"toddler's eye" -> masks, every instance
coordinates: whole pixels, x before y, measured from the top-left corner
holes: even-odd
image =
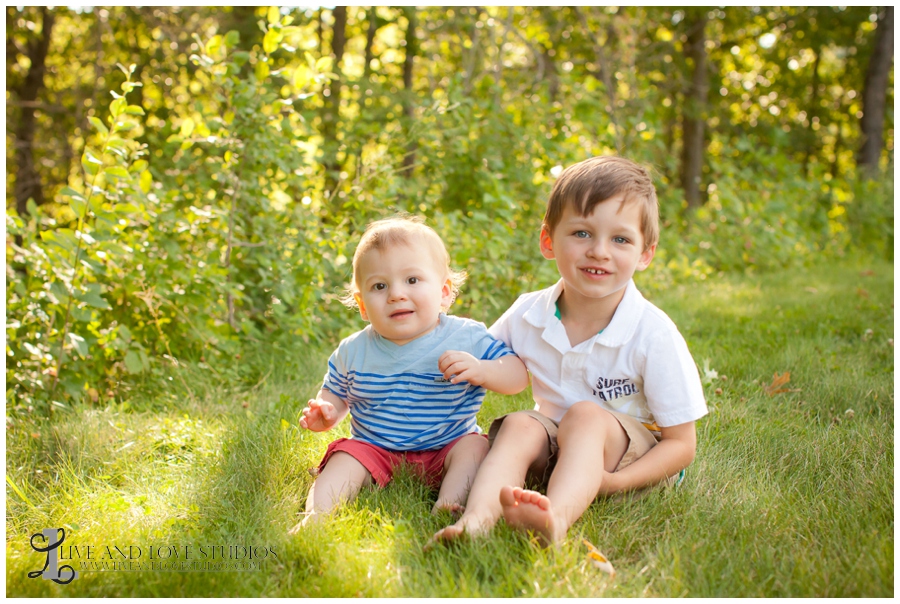
[[[386,284],[381,282],[378,283],[375,283],[372,287],[373,292],[374,291],[381,291],[385,289],[386,289]]]
[[[417,283],[419,282],[419,278],[417,277],[410,277],[407,279],[407,283],[412,285]]]

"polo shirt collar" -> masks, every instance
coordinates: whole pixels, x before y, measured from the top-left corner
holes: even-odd
[[[646,304],[645,300],[631,279],[626,287],[623,297],[609,325],[596,337],[593,342],[609,347],[621,347],[631,339],[634,335]],[[535,327],[556,332],[553,326],[563,329],[560,320],[555,316],[556,310],[556,302],[564,290],[564,283],[561,278],[554,286],[543,291],[536,302],[525,313],[523,317],[527,322]],[[545,340],[549,334],[545,333]],[[553,340],[559,339],[554,336]]]

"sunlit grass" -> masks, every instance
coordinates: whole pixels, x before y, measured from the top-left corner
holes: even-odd
[[[272,372],[236,390],[200,369],[189,369],[162,394],[103,409],[83,409],[56,417],[53,423],[14,420],[7,428],[7,596],[573,597],[854,596],[884,597],[893,595],[893,318],[893,265],[846,263],[754,277],[715,277],[699,285],[674,288],[651,296],[678,324],[700,366],[711,414],[699,423],[698,455],[682,487],[622,501],[604,500],[593,504],[560,550],[545,550],[500,523],[490,538],[422,551],[426,540],[451,519],[429,513],[435,495],[404,472],[389,489],[370,489],[329,520],[290,539],[286,532],[296,521],[312,479],[309,473],[335,435],[347,435],[346,424],[334,434],[301,433],[296,427],[297,412],[318,387],[328,350],[295,358],[272,358]],[[50,526],[66,526],[68,544],[165,546],[238,545],[266,546],[277,553],[258,572],[85,572],[69,586],[25,576],[42,566],[44,557],[30,549],[29,536]],[[513,397],[489,396],[478,418],[484,428],[499,414],[530,405],[528,393]],[[588,563],[581,537],[599,546],[619,572],[613,579]],[[764,391],[776,374],[791,373],[784,392],[769,395]]]

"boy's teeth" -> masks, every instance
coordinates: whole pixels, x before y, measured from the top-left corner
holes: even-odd
[[[595,269],[591,269],[589,268],[584,270],[592,274],[604,274],[604,271]]]

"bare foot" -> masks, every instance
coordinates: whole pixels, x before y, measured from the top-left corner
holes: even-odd
[[[509,526],[522,530],[535,532],[537,537],[546,545],[557,543],[565,537],[565,530],[560,527],[554,514],[550,499],[540,493],[516,487],[501,487],[500,496],[503,516]]]
[[[459,518],[465,511],[465,507],[457,503],[436,503],[431,512],[432,514],[436,515],[444,511],[449,512],[453,518]]]
[[[446,527],[435,533],[424,546],[425,551],[430,550],[437,543],[447,543],[468,537],[477,537],[485,535],[489,529],[479,521],[464,515],[461,519],[454,524]]]
[[[322,514],[318,513],[303,513],[304,518],[299,522],[295,526],[289,530],[288,535],[295,535],[299,533],[304,526],[312,524],[319,522],[322,518]]]

